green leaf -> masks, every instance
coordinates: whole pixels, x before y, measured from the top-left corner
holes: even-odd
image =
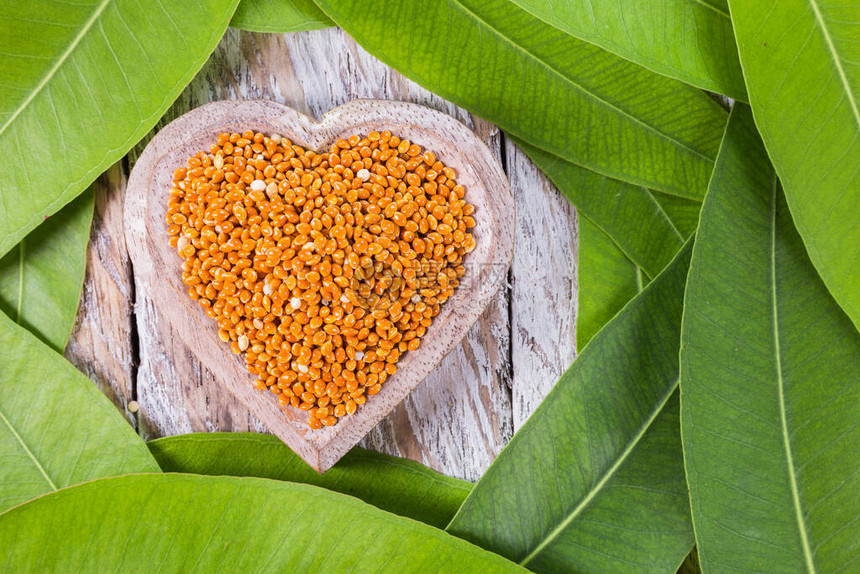
[[[577,349],[581,351],[596,333],[631,299],[639,293],[649,279],[617,246],[610,237],[581,213],[577,213],[578,221],[578,256],[577,275],[578,287],[577,291],[576,340]]]
[[[73,328],[85,275],[87,248],[93,212],[94,196],[91,188],[34,230],[0,261],[0,310],[29,330],[58,352],[62,352]]]
[[[369,52],[428,89],[497,124],[507,132],[565,160],[624,181],[690,197],[703,196],[726,119],[726,113],[705,94],[682,83],[658,75],[547,25],[504,0],[442,0],[430,3],[417,0],[380,0],[369,3],[356,0],[319,0],[318,5]]]
[[[593,43],[630,61],[656,72],[713,92],[725,94],[735,99],[746,100],[746,93],[726,0],[662,0],[655,2],[619,2],[615,0],[571,0],[563,2],[548,2],[544,0],[512,0],[518,5],[549,24],[580,39]]]
[[[672,263],[596,335],[476,485],[447,530],[540,572],[605,572],[674,571],[694,545],[679,437],[677,381],[683,291],[691,249],[689,241]]]
[[[683,243],[683,238],[667,214],[647,189],[602,176],[523,143],[516,141],[530,158],[553,182],[556,186],[577,208],[577,212],[585,215],[614,241],[625,255],[638,265],[651,277],[655,277],[673,258]]]
[[[795,223],[813,263],[833,296],[860,330],[860,160],[860,42],[857,37],[860,24],[860,2],[839,0],[783,0],[779,2],[763,2],[759,0],[730,0],[731,11],[754,118],[782,184]]]
[[[0,147],[5,151],[3,177],[0,181],[0,255],[5,254],[44,219],[82,192],[101,172],[124,155],[128,149],[151,129],[208,57],[223,34],[238,0],[202,0],[198,2],[141,2],[134,0],[93,0],[59,5],[49,0],[34,0],[26,2],[3,2],[0,9]]]
[[[312,0],[241,0],[230,23],[231,27],[257,32],[278,33],[285,33],[319,29],[330,27],[335,25],[316,5]]]
[[[6,570],[17,572],[117,572],[167,570],[210,572],[467,572],[521,572],[518,566],[425,524],[381,511],[356,499],[312,486],[253,478],[213,477],[182,474],[153,474],[109,478],[78,485],[22,505],[0,516],[0,550]]]
[[[732,116],[703,210],[686,292],[681,358],[682,425],[685,459],[700,558],[704,571],[833,572],[856,571],[860,554],[857,526],[860,515],[860,406],[860,336],[826,290],[807,257],[747,107],[738,104]]]
[[[384,510],[442,528],[447,525],[472,487],[471,483],[442,475],[416,462],[355,447],[332,468],[321,475],[314,471],[275,436],[250,433],[201,433],[161,438],[147,444],[164,472],[180,472],[209,475],[250,476],[310,484],[351,495]]]
[[[654,191],[650,191],[651,195],[661,207],[663,211],[669,218],[675,228],[684,240],[690,237],[696,230],[698,225],[700,211],[702,205],[701,201],[693,201],[680,197],[669,195]]]
[[[0,440],[0,511],[39,495],[73,484],[101,477],[133,472],[154,472],[159,468],[142,441],[106,397],[81,373],[27,330],[14,324],[5,314],[0,313]]]

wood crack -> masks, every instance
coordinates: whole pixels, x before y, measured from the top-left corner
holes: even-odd
[[[508,343],[506,351],[507,355],[507,359],[503,364],[504,371],[503,375],[505,379],[503,387],[507,395],[508,404],[512,406],[514,402],[514,381],[513,358],[514,335],[513,331],[514,317],[514,304],[511,286],[513,282],[513,264],[506,273],[506,284],[501,287],[507,292],[506,298],[507,324],[509,332]],[[508,140],[506,135],[503,131],[499,130],[499,157],[502,168],[506,176],[510,179],[507,154]],[[511,429],[516,432],[513,422],[512,411],[511,412]]]

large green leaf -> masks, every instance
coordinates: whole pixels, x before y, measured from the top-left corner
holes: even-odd
[[[518,141],[517,142],[535,163],[576,207],[615,242],[625,255],[638,265],[651,277],[655,277],[672,259],[683,243],[683,237],[649,190],[600,175]]]
[[[649,279],[618,247],[609,236],[582,214],[578,212],[577,312],[576,317],[576,347],[581,351],[592,337],[634,297],[640,292]]]
[[[231,27],[257,32],[284,33],[319,29],[334,26],[333,22],[314,4],[313,0],[241,0],[230,23]]]
[[[504,559],[422,523],[382,511],[351,497],[311,486],[253,478],[215,477],[181,474],[151,474],[109,478],[75,486],[35,500],[0,515],[0,553],[4,558],[4,567],[11,572],[150,572],[156,570],[212,572],[474,572],[518,572],[523,570]]]
[[[860,159],[860,2],[840,0],[782,0],[778,2],[755,0],[730,0],[731,11],[754,118],[781,181],[795,223],[813,263],[835,299],[860,329]]]
[[[93,210],[94,195],[90,189],[34,230],[0,261],[0,310],[59,352],[65,347],[74,324],[86,268],[86,255]]]
[[[559,157],[617,179],[691,197],[703,196],[726,119],[724,111],[702,92],[674,80],[660,76],[547,25],[504,0],[441,0],[429,3],[418,0],[379,0],[371,3],[354,0],[318,0],[325,12],[372,54],[430,90],[499,125],[503,130]]]
[[[747,98],[726,0],[660,0],[653,2],[626,2],[615,0],[568,0],[563,2],[542,0],[513,0],[516,4],[557,28],[661,74],[672,77],[701,88],[743,100]]]
[[[674,571],[691,549],[693,541],[679,435],[677,381],[683,292],[691,250],[689,242],[667,268],[596,335],[480,480],[448,527],[449,531],[539,572],[595,572]]]
[[[33,0],[25,2],[1,2],[0,10],[0,149],[5,150],[3,176],[0,180],[0,255],[5,254],[38,224],[83,191],[104,169],[122,157],[133,144],[149,131],[206,60],[226,28],[238,0],[201,0],[197,2],[140,2],[136,0],[87,0],[75,3],[59,3],[48,0]]]
[[[442,475],[416,462],[355,447],[332,468],[321,475],[314,471],[275,436],[250,433],[201,433],[161,438],[147,444],[164,472],[180,472],[209,475],[250,476],[310,484],[351,495],[384,510],[442,528],[449,522],[472,487],[471,483]]]
[[[0,511],[44,493],[87,480],[124,473],[157,471],[158,467],[143,442],[106,397],[81,373],[27,330],[14,324],[5,314],[0,313],[0,435]]]
[[[860,512],[860,336],[829,294],[808,260],[747,107],[736,105],[704,206],[686,292],[681,358],[682,425],[687,473],[700,558],[704,571],[833,572],[856,571],[860,557],[860,539],[857,535]]]

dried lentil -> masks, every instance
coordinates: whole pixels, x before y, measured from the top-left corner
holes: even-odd
[[[258,377],[253,386],[276,393],[281,404],[308,411],[310,428],[334,425],[340,417],[354,414],[367,397],[378,393],[404,353],[418,349],[421,338],[464,275],[463,256],[475,248],[473,206],[464,201],[465,188],[457,184],[455,171],[438,160],[434,153],[385,131],[338,140],[326,154],[308,151],[281,136],[247,132],[220,134],[211,149],[189,158],[185,167],[175,170],[166,218],[169,241],[182,257],[182,278],[192,299],[197,299],[219,326],[218,336],[237,354],[243,353],[248,371]]]

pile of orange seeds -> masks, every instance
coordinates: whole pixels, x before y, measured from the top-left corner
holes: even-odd
[[[308,151],[284,138],[248,132],[220,134],[210,150],[189,158],[186,167],[175,170],[166,218],[170,243],[182,257],[182,279],[189,293],[219,325],[219,336],[236,353],[244,353],[248,371],[258,377],[254,385],[277,395],[280,403],[308,411],[310,428],[335,425],[339,417],[352,414],[396,372],[396,363],[405,352],[417,349],[424,334],[464,274],[463,257],[476,246],[469,229],[475,225],[473,206],[464,201],[465,189],[455,182],[455,172],[417,145],[384,131],[337,141],[326,154]]]

